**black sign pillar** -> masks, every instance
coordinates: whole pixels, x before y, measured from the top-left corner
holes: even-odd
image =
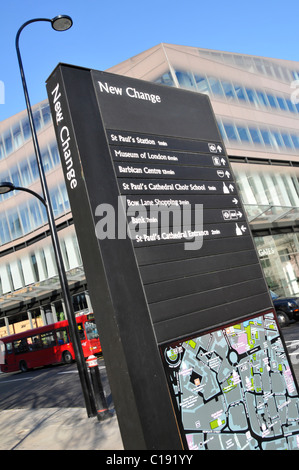
[[[102,72],[61,64],[54,71],[46,84],[69,197],[89,289],[125,449],[165,449],[169,450],[223,447],[221,431],[231,433],[230,438],[237,446],[241,441],[236,430],[244,415],[241,403],[247,397],[235,394],[235,409],[226,400],[230,387],[221,382],[232,376],[243,392],[251,379],[247,374],[240,378],[239,364],[245,370],[251,346],[263,338],[263,350],[260,343],[251,359],[270,346],[264,333],[267,326],[279,336],[273,308],[254,246],[247,221],[208,96],[166,87]],[[255,446],[257,432],[248,425],[244,446]],[[248,338],[248,344],[234,343],[238,330],[243,342]],[[252,416],[260,412],[256,405]]]

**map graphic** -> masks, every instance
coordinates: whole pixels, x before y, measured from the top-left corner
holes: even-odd
[[[273,313],[271,312],[228,327],[222,328],[197,337],[166,346],[163,351],[170,386],[189,450],[295,450],[299,448],[299,398],[297,388]]]

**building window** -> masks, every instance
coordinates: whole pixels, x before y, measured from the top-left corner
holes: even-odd
[[[245,127],[237,126],[237,130],[241,141],[244,142],[250,142],[250,138],[247,129]]]
[[[38,266],[36,256],[33,252],[30,257],[32,269],[34,277],[35,282],[38,282],[40,279]]]
[[[29,203],[29,213],[30,215],[31,229],[34,229],[42,225],[42,220],[39,208],[37,201],[33,200]]]
[[[290,136],[295,148],[298,149],[299,149],[299,137],[295,135],[291,134]]]
[[[267,145],[271,146],[271,139],[269,131],[261,129],[260,131],[265,145]]]
[[[23,269],[22,263],[20,259],[17,259],[18,272],[19,272],[20,277],[22,285],[23,286],[25,286],[25,281]]]
[[[234,89],[231,83],[230,82],[222,81],[222,85],[226,98],[230,100],[233,99],[235,99],[235,94]]]
[[[276,109],[278,108],[278,105],[276,99],[273,95],[269,94],[267,94],[268,101],[271,107],[271,108]]]
[[[298,234],[292,233],[287,234],[273,235],[261,237],[254,237],[254,239],[268,286],[272,291],[281,296],[290,296],[299,294],[299,243]]]
[[[182,71],[175,71],[178,82],[182,88],[185,88],[190,89],[194,88],[194,83],[192,79],[192,74],[188,72]]]
[[[12,138],[10,131],[8,131],[4,136],[4,140],[6,153],[7,155],[11,153],[13,149]]]
[[[31,132],[29,124],[28,118],[25,118],[22,122],[22,128],[25,141],[26,140],[31,136]]]
[[[70,269],[70,265],[68,253],[67,249],[66,242],[65,240],[60,240],[61,250],[63,255],[64,265],[66,270],[68,270]]]
[[[265,93],[264,93],[261,91],[256,91],[259,102],[262,106],[269,107]]]
[[[10,241],[11,240],[11,236],[9,230],[9,228],[5,213],[2,213],[0,217],[0,239],[2,244],[4,244]]]
[[[208,80],[209,82],[210,88],[213,94],[213,95],[218,96],[224,96],[224,92],[218,79],[211,77],[210,76]]]
[[[14,166],[10,171],[11,179],[14,185],[17,186],[21,186],[20,173],[18,167]]]
[[[198,92],[206,94],[208,94],[210,93],[208,81],[207,81],[206,77],[196,74],[194,74],[194,78],[196,83],[196,85]]]
[[[260,144],[262,143],[261,140],[258,130],[254,128],[249,128],[249,131],[253,142],[256,143]]]
[[[22,160],[24,161],[20,162],[20,170],[22,178],[22,185],[26,187],[27,186],[29,186],[32,182],[32,176],[30,168],[27,160]]]
[[[242,86],[236,85],[234,85],[234,87],[235,93],[238,98],[241,102],[247,101],[246,94],[245,96],[245,91]]]
[[[46,124],[51,121],[51,115],[49,106],[46,106],[41,109],[41,110],[43,118],[44,124]]]
[[[52,167],[52,163],[50,155],[48,150],[44,150],[42,153],[41,157],[43,166],[45,172],[49,171]]]
[[[33,118],[36,130],[37,132],[41,127],[41,117],[40,110],[38,110],[33,113]]]
[[[280,97],[277,97],[277,101],[280,108],[280,109],[284,111],[287,110],[287,107],[284,99]]]
[[[31,170],[33,176],[33,180],[35,180],[39,178],[39,172],[37,163],[36,158],[37,157],[34,156],[30,157],[29,162]]]
[[[60,158],[57,146],[56,144],[52,144],[50,150],[54,166],[60,164]]]
[[[273,167],[269,165],[258,165],[258,167],[251,165],[240,163],[241,164],[233,163],[233,168],[242,199],[244,204],[255,205],[290,207],[299,207],[299,185],[298,181],[299,171],[293,168],[291,171],[288,167]]]
[[[19,216],[19,215],[14,209],[13,211],[8,213],[9,229],[10,227],[11,238],[13,239],[21,237],[23,235],[22,231],[21,222]]]
[[[3,142],[1,136],[0,139],[0,160],[4,158],[5,156],[5,151]]]
[[[174,84],[172,76],[170,72],[167,72],[165,73],[154,82],[156,83],[170,86],[174,86]]]
[[[15,149],[19,148],[22,145],[23,141],[23,140],[21,132],[20,126],[18,123],[13,129],[12,134],[13,132],[13,137],[14,145]]]
[[[293,148],[293,146],[289,135],[285,133],[282,133],[281,135],[284,143],[287,148]]]
[[[8,264],[7,263],[6,268],[8,279],[10,286],[10,290],[12,293],[15,289],[14,286],[13,277],[11,271],[10,265]]]
[[[237,140],[237,137],[236,132],[234,126],[230,124],[225,124],[224,122],[224,128],[228,139],[233,141]]]
[[[258,101],[255,91],[248,88],[246,88],[246,92],[249,100],[250,102],[258,107]]]

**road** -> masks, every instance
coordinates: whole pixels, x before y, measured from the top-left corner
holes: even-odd
[[[288,352],[296,379],[299,385],[299,322],[290,324],[288,327],[282,329],[282,333]]]
[[[55,365],[37,369],[25,373],[17,372],[6,374],[0,374],[0,409],[27,408],[46,408],[59,407],[63,408],[78,407],[85,407],[80,380],[76,364],[68,365]],[[103,359],[98,360],[101,378],[109,407],[112,400]]]
[[[57,365],[41,368],[24,373],[18,372],[6,374],[0,374],[0,409],[26,408],[79,407],[85,407],[84,400],[76,364],[69,365]],[[282,330],[283,337],[287,348],[297,382],[299,385],[299,322],[290,325]],[[103,358],[100,358],[98,361],[101,378],[107,400],[109,406],[111,406],[112,399]]]

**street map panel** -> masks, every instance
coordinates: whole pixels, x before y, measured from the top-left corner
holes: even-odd
[[[297,388],[274,315],[270,312],[260,316],[183,341],[165,347],[163,353],[170,386],[189,450],[294,450],[299,448],[299,400]]]

